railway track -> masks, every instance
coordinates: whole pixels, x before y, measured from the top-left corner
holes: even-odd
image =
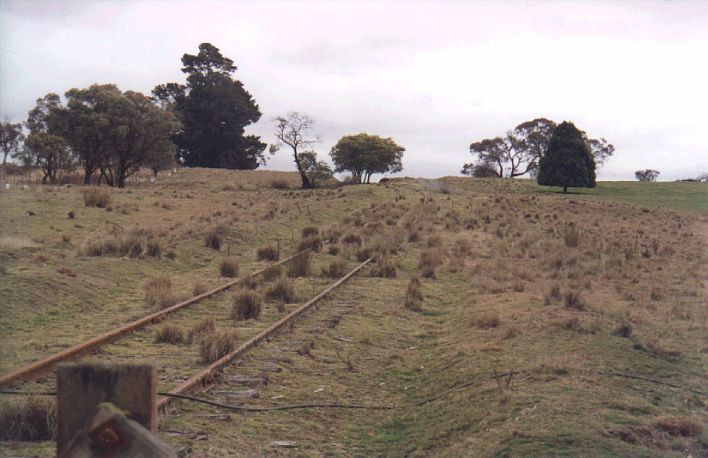
[[[209,298],[218,293],[226,290],[242,282],[245,278],[243,277],[225,283],[215,288],[169,307],[155,312],[106,332],[88,340],[72,346],[60,352],[48,356],[0,377],[0,387],[6,387],[20,382],[33,380],[51,371],[60,363],[77,359],[83,355],[94,351],[130,333],[144,328],[161,320],[168,315]],[[254,278],[269,270],[284,264],[299,256],[303,255],[306,251],[302,251],[270,265],[257,270],[249,274],[246,278]]]
[[[74,360],[92,352],[97,352],[96,356],[85,356],[89,360],[94,357],[105,362],[123,362],[138,358],[157,361],[160,391],[167,394],[159,397],[157,405],[160,412],[164,414],[166,405],[178,398],[170,395],[181,395],[193,393],[212,384],[217,374],[236,360],[242,359],[246,354],[260,343],[270,339],[285,327],[294,323],[296,319],[312,308],[371,262],[369,258],[304,302],[273,321],[260,320],[250,327],[251,334],[236,348],[221,358],[205,367],[197,368],[194,362],[196,358],[192,358],[181,351],[174,351],[174,344],[168,358],[157,357],[157,353],[150,353],[160,345],[145,345],[145,341],[152,337],[145,328],[173,312],[174,319],[179,319],[179,314],[174,313],[191,305],[190,314],[200,314],[214,305],[208,300],[216,294],[238,284],[241,279],[229,282],[203,294],[120,327],[53,355],[47,357],[4,376],[2,385],[15,385],[23,381],[32,380],[45,374],[60,362]],[[272,265],[254,272],[249,276],[257,276],[269,269],[290,261],[301,252]],[[131,333],[130,339],[125,335]]]

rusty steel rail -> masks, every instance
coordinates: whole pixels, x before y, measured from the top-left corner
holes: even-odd
[[[94,350],[117,339],[126,334],[156,322],[171,313],[198,302],[235,285],[242,281],[243,277],[225,283],[211,290],[169,307],[150,314],[132,322],[127,323],[86,341],[72,346],[62,351],[39,360],[0,377],[0,387],[22,381],[32,380],[50,371],[59,363]],[[304,250],[275,263],[257,270],[249,274],[248,277],[254,277],[285,263],[303,254],[309,250]]]
[[[355,268],[337,281],[329,286],[314,297],[295,310],[245,342],[236,349],[211,364],[187,380],[183,382],[168,392],[170,394],[185,394],[212,383],[216,374],[224,366],[236,359],[242,356],[263,340],[267,338],[292,321],[314,305],[335,289],[344,283],[365,266],[373,260],[369,258]],[[158,411],[177,398],[163,396],[158,399],[157,404]]]

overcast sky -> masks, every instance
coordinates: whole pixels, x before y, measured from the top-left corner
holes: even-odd
[[[342,135],[364,132],[390,137],[406,148],[403,175],[432,177],[459,174],[462,164],[472,159],[468,149],[471,142],[500,135],[521,122],[542,116],[558,121],[570,120],[593,137],[604,137],[616,146],[615,156],[599,171],[599,180],[634,179],[633,172],[640,168],[659,169],[663,180],[692,177],[708,168],[708,1],[677,2],[519,1],[418,2],[404,1],[372,2],[98,1],[0,1],[0,116],[23,121],[39,96],[97,83],[116,83],[123,90],[138,90],[148,94],[155,85],[169,81],[184,82],[180,60],[183,53],[197,54],[199,43],[210,42],[239,67],[236,74],[258,103],[264,116],[248,130],[273,143],[273,117],[288,111],[301,111],[314,118],[321,141],[315,149],[323,157]],[[295,167],[284,149],[269,160],[268,168],[286,170]]]

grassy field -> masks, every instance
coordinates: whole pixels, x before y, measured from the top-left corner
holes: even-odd
[[[0,369],[3,373],[148,312],[143,285],[156,276],[171,278],[175,296],[188,297],[197,283],[207,287],[220,283],[219,265],[225,258],[237,261],[243,274],[268,263],[256,257],[258,247],[277,246],[284,255],[296,251],[305,227],[316,227],[325,246],[315,254],[309,276],[293,280],[300,303],[332,282],[322,271],[341,262],[347,270],[370,253],[378,260],[287,331],[255,350],[245,362],[229,367],[204,397],[227,403],[236,377],[262,374],[262,366],[277,367],[249,405],[268,406],[314,402],[352,403],[391,407],[386,410],[313,409],[244,414],[180,401],[160,423],[164,440],[191,456],[707,456],[705,381],[708,374],[708,325],[707,292],[708,186],[700,183],[599,183],[597,188],[564,195],[523,180],[482,180],[449,177],[438,180],[395,179],[388,183],[306,191],[271,188],[275,179],[297,186],[297,175],[271,172],[238,172],[186,169],[157,183],[110,191],[109,209],[85,207],[82,187],[16,189],[0,194],[0,292],[2,296]],[[100,350],[98,358],[118,361],[140,358],[159,364],[162,387],[170,387],[201,367],[197,342],[153,345],[156,325]],[[206,316],[214,319],[218,329],[233,331],[241,342],[296,305],[266,301],[260,318],[236,323],[229,316],[236,291],[229,291],[165,320],[186,331]],[[160,247],[159,256],[91,255],[91,247],[130,238],[140,226]],[[0,454],[51,456],[52,443],[5,442],[0,443]],[[218,250],[206,246],[205,237],[215,230],[223,239]],[[28,389],[52,388],[52,377],[23,386]],[[295,449],[276,448],[272,441],[295,441]],[[254,291],[265,295],[271,285],[263,280]],[[415,294],[415,278],[419,280],[422,299]]]

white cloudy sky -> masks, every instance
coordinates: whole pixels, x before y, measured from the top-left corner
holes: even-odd
[[[542,116],[558,121],[570,120],[594,137],[605,137],[616,146],[616,154],[599,173],[600,179],[631,179],[638,168],[658,168],[666,180],[695,176],[708,168],[708,1],[601,2],[597,1],[340,2],[132,1],[0,1],[0,115],[23,121],[36,99],[49,92],[64,93],[68,88],[108,82],[147,93],[158,83],[183,80],[180,58],[184,52],[195,53],[200,42],[211,42],[240,67],[236,75],[259,103],[264,117],[249,130],[272,143],[273,116],[289,111],[302,111],[314,118],[321,140],[316,151],[325,156],[341,135],[365,132],[392,137],[405,148],[404,174],[412,176],[457,175],[463,163],[470,160],[469,142],[499,135],[521,122]],[[269,160],[268,169],[291,169],[293,164],[284,151]]]

